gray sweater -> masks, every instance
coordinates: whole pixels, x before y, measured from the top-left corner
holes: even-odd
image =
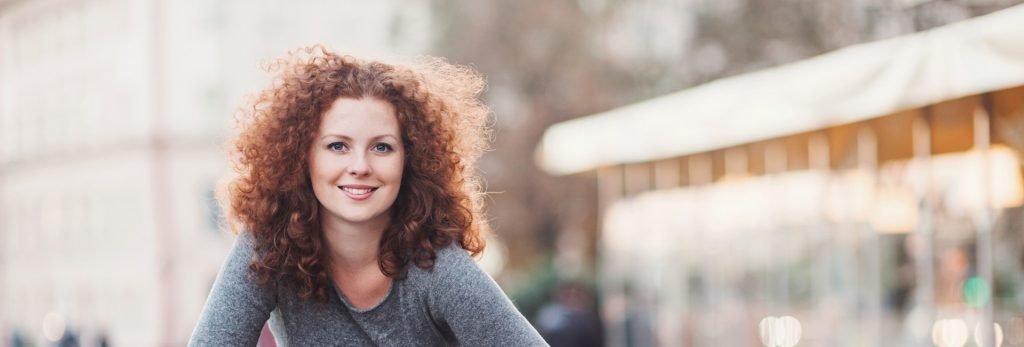
[[[287,286],[270,283],[261,287],[253,283],[247,267],[253,255],[253,237],[243,232],[237,239],[214,284],[198,323],[192,334],[189,346],[255,346],[263,325],[267,320],[279,346],[430,346],[453,345],[478,346],[546,346],[545,341],[518,311],[492,279],[478,267],[468,253],[456,245],[437,250],[437,259],[433,268],[426,271],[410,264],[406,279],[393,281],[388,293],[376,306],[361,310],[353,307],[336,287],[327,303],[299,299],[295,290]]]

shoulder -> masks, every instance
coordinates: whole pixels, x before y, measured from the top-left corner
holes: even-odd
[[[426,269],[411,265],[406,279],[408,283],[425,301],[434,317],[442,320],[446,320],[465,311],[482,310],[488,307],[487,303],[504,296],[493,279],[480,268],[470,253],[455,242],[435,250],[436,258],[433,267]]]
[[[456,242],[451,242],[450,244],[435,250],[437,257],[434,266],[442,269],[459,268],[469,266],[476,267],[476,262],[470,255],[468,251],[463,248]]]
[[[224,284],[235,286],[259,287],[263,290],[277,291],[278,285],[277,281],[269,281],[263,284],[257,284],[255,276],[250,266],[258,251],[257,241],[250,231],[242,231],[237,234],[233,245],[226,258],[220,274],[227,280]]]
[[[443,282],[457,281],[468,276],[473,276],[482,273],[482,271],[473,257],[456,242],[452,242],[446,246],[435,249],[436,258],[432,267],[425,269],[419,267],[413,264],[409,265],[408,278],[419,282],[428,282],[432,283]]]
[[[236,275],[247,275],[249,272],[249,264],[255,253],[256,242],[252,234],[246,231],[241,231],[236,237],[233,245],[227,256],[224,270],[232,273]]]
[[[258,339],[261,327],[268,318],[271,312],[277,305],[276,289],[270,284],[261,285],[254,282],[249,274],[249,263],[253,250],[254,241],[251,235],[244,233],[238,235],[213,284],[199,320],[195,328],[189,345],[224,345],[229,344],[254,345]]]

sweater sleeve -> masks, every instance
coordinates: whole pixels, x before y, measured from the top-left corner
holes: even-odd
[[[237,238],[217,277],[187,346],[256,346],[263,326],[276,304],[275,290],[271,284],[260,286],[253,282],[249,276],[250,272],[248,267],[254,253],[254,240],[249,233],[243,232]]]
[[[465,250],[453,245],[437,251],[438,257],[433,270],[431,285],[425,289],[428,293],[431,315],[438,324],[449,329],[461,346],[547,346],[546,342],[517,309],[492,278],[481,269]]]

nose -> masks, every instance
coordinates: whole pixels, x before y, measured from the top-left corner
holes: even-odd
[[[352,176],[366,176],[372,172],[370,164],[364,154],[355,154],[347,169],[348,174]]]

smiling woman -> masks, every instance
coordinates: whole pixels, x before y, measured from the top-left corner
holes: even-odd
[[[268,321],[279,345],[546,345],[496,284],[470,257],[483,251],[486,228],[475,164],[487,143],[487,107],[478,100],[484,81],[475,71],[432,58],[412,67],[365,61],[314,47],[294,52],[271,67],[278,74],[273,84],[261,93],[240,122],[241,131],[232,148],[237,176],[227,184],[228,214],[238,238],[217,279],[189,344],[193,346],[255,345],[264,322]]]

